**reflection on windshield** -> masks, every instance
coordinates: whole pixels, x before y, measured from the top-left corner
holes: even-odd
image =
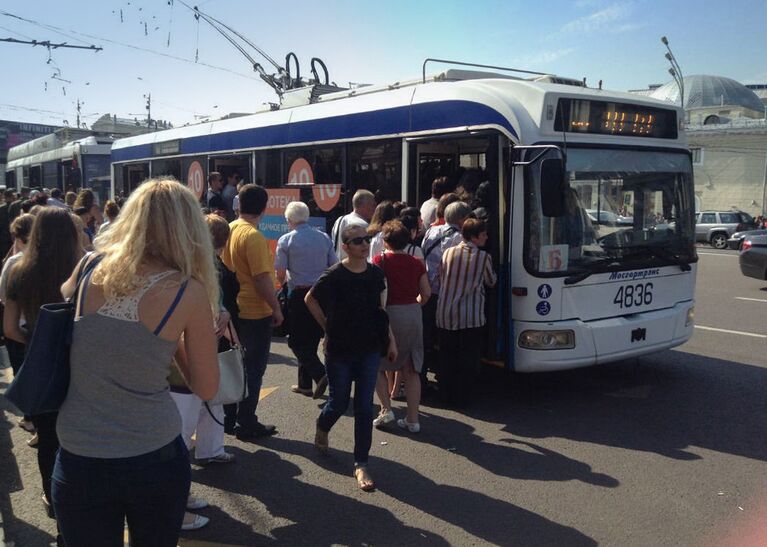
[[[572,273],[597,271],[603,269],[634,268],[694,260],[693,192],[689,157],[684,154],[614,150],[569,149],[567,160],[569,187],[565,196],[566,214],[561,217],[547,217],[543,215],[540,200],[539,168],[535,163],[528,171],[527,199],[528,215],[528,236],[526,258],[528,269],[544,273]]]

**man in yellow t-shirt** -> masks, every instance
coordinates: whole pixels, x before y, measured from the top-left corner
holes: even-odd
[[[235,273],[240,286],[237,301],[239,312],[239,337],[244,349],[244,362],[248,377],[248,397],[238,404],[235,436],[244,440],[276,434],[276,426],[259,423],[256,413],[257,405],[269,354],[272,326],[278,326],[284,319],[275,293],[274,262],[265,237],[257,228],[268,201],[268,195],[265,189],[254,184],[247,184],[239,191],[240,217],[230,224],[230,235],[222,255],[223,263]]]

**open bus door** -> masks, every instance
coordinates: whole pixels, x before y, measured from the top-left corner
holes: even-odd
[[[508,241],[505,236],[508,206],[508,185],[502,184],[506,171],[503,164],[502,142],[506,140],[496,130],[407,139],[407,195],[402,197],[410,204],[418,207],[431,197],[431,185],[435,178],[447,176],[449,192],[456,192],[463,183],[474,187],[470,204],[476,215],[484,217],[487,222],[489,239],[485,250],[491,254],[495,271],[500,275],[498,284],[486,292],[486,341],[483,351],[484,360],[503,366],[503,355],[509,353],[505,327],[508,316],[503,279],[508,285],[508,265],[506,261]]]

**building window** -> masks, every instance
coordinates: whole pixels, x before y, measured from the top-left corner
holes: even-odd
[[[704,152],[703,148],[698,147],[690,149],[692,157],[692,161],[693,165],[702,165],[703,163]]]

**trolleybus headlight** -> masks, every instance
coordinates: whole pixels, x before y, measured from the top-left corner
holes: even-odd
[[[552,331],[546,331],[528,330],[522,332],[519,337],[519,346],[526,349],[545,350],[570,349],[575,348],[575,338],[574,331],[570,330]]]
[[[687,313],[685,326],[688,327],[693,324],[694,324],[695,309],[696,308],[692,307],[688,309]]]

